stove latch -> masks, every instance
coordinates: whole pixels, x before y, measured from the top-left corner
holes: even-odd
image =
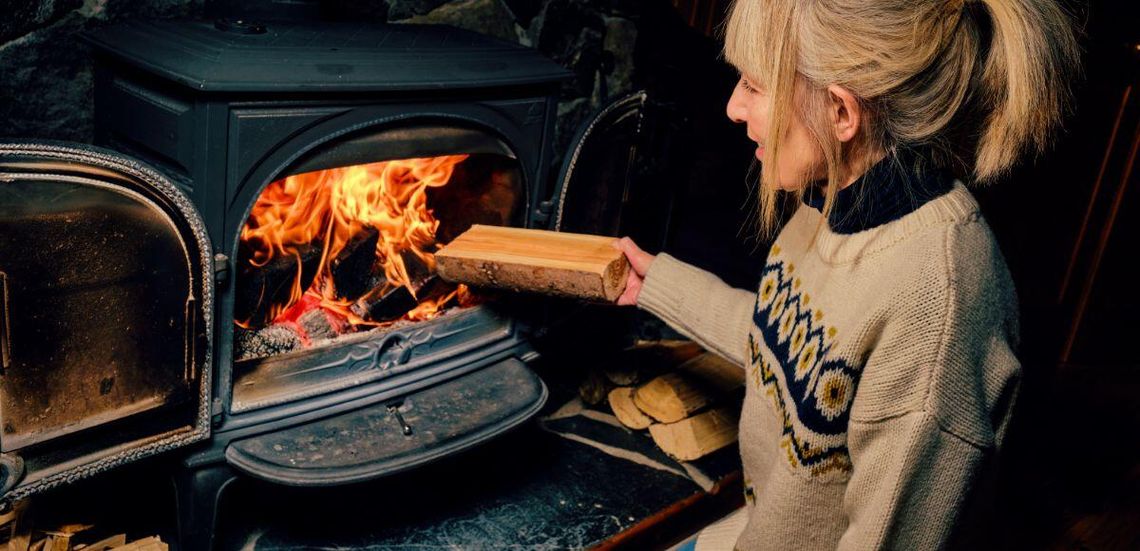
[[[228,280],[230,269],[230,264],[228,256],[222,253],[216,253],[213,257],[213,267],[215,284],[220,287],[224,286]]]
[[[387,407],[387,411],[392,414],[401,427],[402,432],[406,436],[411,436],[413,433],[413,428],[408,424],[400,413],[399,408],[403,405],[402,402],[398,404],[389,404]]]

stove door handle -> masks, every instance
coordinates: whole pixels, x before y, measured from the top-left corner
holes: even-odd
[[[9,306],[8,291],[8,278],[5,272],[0,269],[0,375],[3,375],[9,368],[11,363]]]

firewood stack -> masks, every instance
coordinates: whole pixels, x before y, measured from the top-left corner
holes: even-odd
[[[580,388],[580,396],[589,404],[602,395],[620,422],[631,430],[647,430],[657,446],[675,459],[686,461],[697,459],[731,444],[737,440],[737,427],[744,377],[742,368],[714,354],[702,351],[696,344],[688,341],[659,341],[637,344],[624,352],[600,375],[590,375]]]
[[[0,514],[0,550],[7,551],[168,551],[169,546],[157,536],[128,539],[127,535],[122,533],[109,536],[99,536],[94,526],[85,524],[68,524],[46,529],[35,526],[35,519],[31,513],[30,500],[25,499],[14,503],[7,512]]]

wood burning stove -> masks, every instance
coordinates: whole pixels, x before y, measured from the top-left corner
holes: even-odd
[[[546,387],[524,364],[534,355],[520,321],[477,293],[435,281],[431,274],[433,249],[475,223],[612,232],[625,190],[619,185],[579,191],[573,182],[589,147],[605,149],[609,178],[632,159],[628,141],[640,131],[644,94],[617,101],[584,127],[555,182],[548,178],[558,85],[569,74],[532,50],[448,27],[181,22],[129,22],[94,34],[97,142],[106,149],[66,144],[0,143],[0,493],[7,502],[148,455],[189,445],[176,480],[183,548],[208,549],[220,492],[239,473],[290,486],[345,484],[391,474],[479,443],[529,419],[546,401]],[[576,227],[562,206],[584,204],[586,227]]]

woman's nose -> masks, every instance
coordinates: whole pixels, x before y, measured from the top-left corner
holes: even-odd
[[[727,103],[726,108],[726,114],[729,119],[736,123],[742,123],[746,122],[747,110],[744,104],[744,99],[741,94],[741,90],[738,85],[734,90]]]

